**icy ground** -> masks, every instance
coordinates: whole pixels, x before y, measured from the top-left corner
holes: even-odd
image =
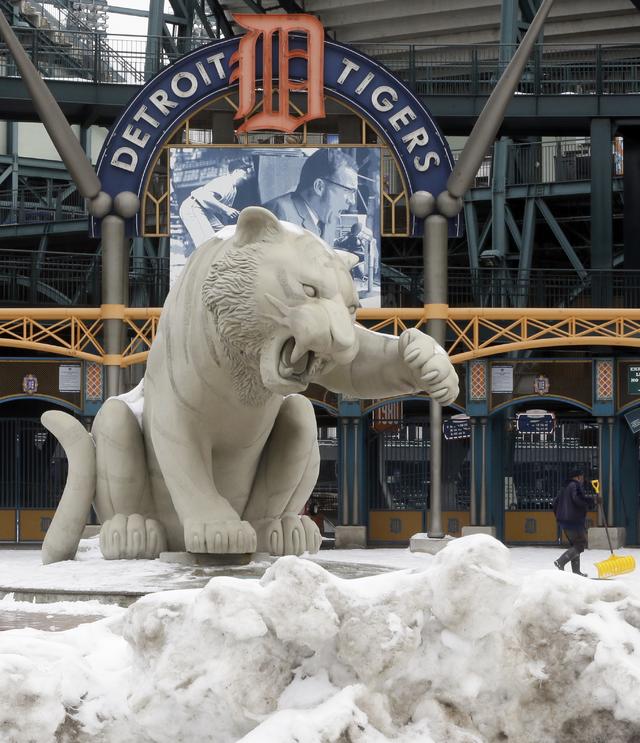
[[[404,569],[350,581],[334,576],[310,560],[287,557],[270,566],[260,580],[217,576],[202,589],[187,589],[147,595],[126,610],[109,607],[105,618],[61,633],[25,629],[0,632],[0,742],[5,743],[225,743],[238,740],[244,743],[535,743],[638,743],[640,739],[640,580],[635,573],[609,581],[591,581],[548,567],[559,550],[509,549],[490,537],[478,535],[456,540],[435,557],[388,550],[362,551],[359,558]],[[89,549],[82,560],[30,571],[48,585],[79,575],[81,566],[97,580],[105,564]],[[116,568],[130,588],[148,581],[160,567],[155,560],[130,567],[119,561],[111,564],[107,582],[114,585]],[[20,578],[4,550],[0,558],[0,585]],[[582,563],[593,574],[592,562],[607,555],[589,551]],[[11,610],[12,599],[3,600],[0,610]],[[321,559],[339,559],[345,555],[326,553]]]

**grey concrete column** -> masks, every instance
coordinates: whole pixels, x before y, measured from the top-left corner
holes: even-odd
[[[106,373],[106,396],[120,395],[120,367],[115,358],[122,352],[122,310],[126,302],[126,291],[123,266],[128,265],[124,228],[125,224],[123,218],[111,214],[102,220],[102,307],[104,320],[103,331]]]

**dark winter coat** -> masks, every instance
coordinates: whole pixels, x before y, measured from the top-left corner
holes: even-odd
[[[561,528],[567,528],[572,529],[585,527],[585,522],[587,511],[595,506],[595,499],[586,495],[583,485],[577,480],[571,478],[556,497],[553,503],[553,508],[557,521]]]

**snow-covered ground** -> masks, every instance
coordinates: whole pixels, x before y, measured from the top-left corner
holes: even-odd
[[[557,571],[551,564],[561,549],[511,548],[482,534],[456,540],[435,557],[401,550],[326,551],[315,560],[365,563],[395,568],[392,572],[350,580],[336,577],[312,560],[287,557],[269,566],[261,579],[218,576],[202,587],[146,595],[126,610],[81,602],[47,605],[47,611],[101,613],[106,618],[59,633],[21,628],[0,633],[0,742],[174,743],[242,741],[246,743],[499,743],[631,743],[640,739],[640,578],[635,572],[609,581],[592,581]],[[0,551],[0,585],[41,587],[145,590],[165,579],[176,586],[172,566],[155,561],[107,562],[100,559],[92,543],[83,543],[83,550],[76,561],[41,567],[37,551]],[[605,552],[586,552],[582,567],[595,576],[593,562],[607,556]],[[23,610],[24,604],[6,597],[0,604],[0,611]],[[621,551],[640,559],[640,550]]]

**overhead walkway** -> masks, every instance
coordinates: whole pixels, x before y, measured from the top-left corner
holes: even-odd
[[[588,134],[591,118],[631,119],[640,116],[640,99],[634,95],[640,93],[640,44],[613,47],[574,45],[541,45],[536,49],[515,97],[509,106],[501,133],[506,134]],[[105,38],[103,34],[65,31],[70,46],[63,52],[51,42],[50,32],[35,28],[25,28],[20,31],[21,40],[70,121],[74,123],[109,125],[145,81],[145,76],[171,63],[172,59],[159,44],[151,66],[148,54],[149,38],[145,36],[122,36]],[[496,44],[441,46],[378,43],[356,45],[364,52],[381,61],[420,95],[447,135],[468,134],[513,49]],[[0,43],[0,101],[5,119],[36,120],[29,96],[17,74],[4,45]],[[181,39],[180,54],[211,40],[201,38]],[[78,59],[84,60],[80,70]]]

